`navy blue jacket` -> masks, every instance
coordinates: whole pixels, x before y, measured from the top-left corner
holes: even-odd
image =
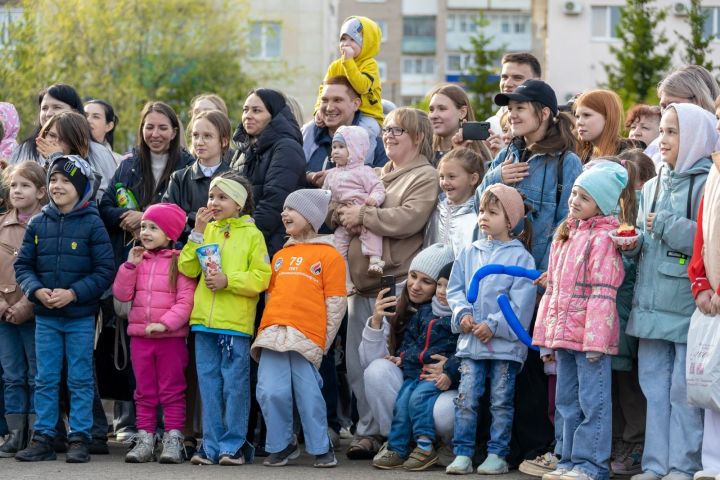
[[[68,214],[62,214],[52,202],[44,207],[40,213],[32,218],[28,224],[19,255],[15,263],[16,278],[24,293],[34,304],[35,315],[72,318],[94,316],[99,308],[99,300],[112,283],[115,271],[111,243],[95,204],[84,199]],[[59,309],[48,309],[33,295],[39,288],[60,288],[73,290],[77,300]]]
[[[115,258],[115,266],[116,270],[126,261],[128,252],[132,245],[127,245],[132,239],[132,235],[120,228],[121,215],[129,209],[117,206],[116,189],[115,184],[122,183],[131,190],[141,205],[146,203],[149,205],[161,202],[164,189],[159,189],[154,198],[147,203],[142,196],[141,182],[142,172],[139,155],[134,150],[130,155],[123,159],[112,178],[99,204],[100,214],[110,236]],[[182,150],[180,158],[176,166],[176,171],[183,169],[192,164],[196,160],[187,151]]]
[[[410,319],[404,332],[402,342],[396,354],[402,358],[401,367],[405,378],[419,378],[425,364],[437,363],[431,356],[439,354],[448,358],[443,370],[451,379],[453,388],[459,381],[459,360],[455,357],[458,335],[451,333],[451,316],[439,317],[432,312],[432,302],[427,302],[419,307],[417,311]]]

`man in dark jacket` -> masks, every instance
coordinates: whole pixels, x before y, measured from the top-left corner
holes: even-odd
[[[322,187],[327,170],[336,166],[330,159],[332,140],[336,130],[341,126],[358,126],[360,119],[360,113],[359,109],[361,101],[360,97],[345,77],[332,77],[324,82],[320,110],[326,126],[318,128],[313,121],[304,126],[305,137],[314,139],[314,144],[304,146],[306,161],[307,180],[309,184],[318,187]],[[374,154],[366,159],[366,164],[375,167],[382,167],[387,161],[381,136],[377,136]]]

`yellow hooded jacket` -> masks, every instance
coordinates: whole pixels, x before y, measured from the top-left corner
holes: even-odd
[[[194,306],[191,314],[190,325],[200,325],[213,329],[237,331],[252,336],[254,332],[254,323],[259,295],[267,289],[272,274],[264,238],[248,215],[237,218],[232,218],[209,222],[204,233],[204,244],[217,243],[220,247],[221,271],[227,276],[228,286],[224,289],[214,292],[207,288],[202,270],[195,250],[202,245],[189,240],[185,245],[178,260],[178,271],[191,279],[200,276],[194,297]]]
[[[369,18],[361,16],[355,16],[347,18],[343,23],[347,22],[351,18],[356,18],[361,21],[363,38],[361,52],[356,58],[340,58],[332,62],[329,66],[325,76],[325,80],[335,76],[343,76],[347,78],[355,91],[359,93],[361,98],[360,111],[364,114],[376,119],[381,126],[384,119],[382,104],[382,91],[379,68],[375,57],[379,52],[382,39],[382,33],[378,24]],[[315,107],[315,111],[319,111],[323,86],[321,85]]]

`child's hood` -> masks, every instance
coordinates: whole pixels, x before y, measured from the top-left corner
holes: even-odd
[[[336,249],[334,235],[318,235],[312,238],[304,240],[298,240],[290,237],[285,244],[284,247],[288,247],[294,245],[312,244],[327,245],[331,246]]]
[[[96,189],[96,184],[97,180],[90,164],[84,159],[76,155],[72,155],[75,165],[80,169],[80,173],[87,178],[87,183],[84,192],[79,197],[78,201],[69,213],[72,214],[81,211],[89,211],[88,208],[93,209],[97,212],[97,208],[92,198]],[[65,156],[58,156],[53,158],[49,166],[46,181],[48,192],[49,202],[43,209],[44,212],[54,211],[59,213],[57,206],[49,193],[49,185],[52,174],[52,164]]]
[[[342,135],[349,154],[348,162],[346,166],[341,168],[350,169],[363,166],[365,158],[369,149],[369,137],[367,132],[363,127],[357,126],[342,126],[337,129],[335,135]]]
[[[347,18],[343,23],[352,18],[358,19],[362,25],[362,32],[363,38],[361,52],[355,59],[358,63],[374,57],[379,53],[382,39],[382,33],[378,24],[369,18],[362,16],[353,16]]]
[[[711,155],[718,141],[718,133],[715,129],[715,118],[713,114],[693,104],[674,104],[669,108],[674,108],[678,116],[679,130],[679,146],[677,162],[674,169],[676,173],[682,173],[688,170],[698,161]]]

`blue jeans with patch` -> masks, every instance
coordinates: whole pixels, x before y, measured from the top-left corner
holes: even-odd
[[[18,325],[0,321],[0,363],[2,367],[2,375],[4,386],[5,414],[31,414],[35,412],[34,403],[35,377],[37,373],[35,345],[35,320]]]
[[[37,374],[35,385],[35,408],[37,417],[34,428],[37,433],[53,438],[57,435],[56,427],[59,416],[59,389],[64,358],[67,362],[67,382],[70,398],[70,411],[69,416],[70,432],[69,437],[81,437],[89,441],[93,424],[93,401],[95,386],[93,371],[93,350],[95,331],[95,320],[94,316],[76,318],[36,316],[35,340],[36,344]]]
[[[202,418],[203,432],[202,447],[206,455],[216,463],[221,455],[235,455],[241,448],[248,463],[252,461],[253,449],[246,441],[250,407],[250,357],[249,353],[250,337],[244,336],[233,336],[197,331],[195,337],[196,366],[202,405]],[[224,345],[218,344],[221,336],[228,340]]]
[[[609,463],[612,439],[611,356],[605,354],[595,362],[588,361],[585,352],[560,349],[555,352],[557,365],[556,409],[561,413],[563,424],[563,441],[561,459],[557,468],[574,469],[582,472],[596,480],[607,480],[609,476]]]
[[[659,476],[664,476],[674,471],[680,472],[691,476],[702,468],[701,459],[701,448],[703,436],[703,410],[689,405],[687,401],[686,370],[686,359],[687,345],[663,340],[653,340],[640,338],[638,350],[638,363],[640,384],[647,401],[646,432],[642,463],[643,472],[650,471]]]
[[[436,400],[442,392],[436,387],[434,382],[417,379],[405,379],[399,392],[395,403],[392,422],[388,438],[388,449],[397,453],[403,458],[407,458],[410,453],[411,442],[423,436],[435,441],[435,428],[433,410]]]
[[[492,418],[490,433],[490,438],[487,451],[505,459],[509,453],[509,444],[512,432],[514,405],[515,379],[520,368],[521,364],[517,362],[505,360],[476,360],[468,358],[463,358],[460,367],[461,379],[455,404],[455,418],[453,443],[455,456],[473,457],[475,450],[475,442],[477,426],[477,409],[479,401],[484,394],[486,378],[490,377],[490,411]]]

